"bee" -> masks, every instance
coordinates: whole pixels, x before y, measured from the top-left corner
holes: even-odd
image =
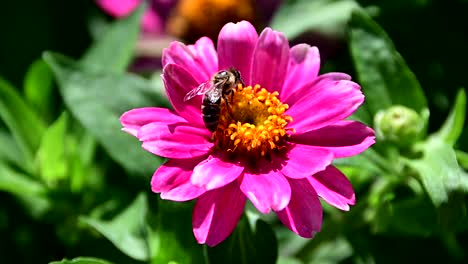
[[[231,68],[219,71],[208,81],[201,84],[197,87],[187,93],[184,98],[185,102],[199,95],[203,95],[202,105],[201,107],[202,117],[205,125],[210,132],[214,132],[218,125],[221,108],[221,104],[222,98],[228,107],[228,97],[234,93],[236,87],[241,83],[244,87],[244,83],[239,72],[234,68]]]

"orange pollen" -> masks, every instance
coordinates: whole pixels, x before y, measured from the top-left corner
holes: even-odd
[[[219,148],[244,155],[265,156],[274,150],[284,146],[285,140],[289,134],[294,132],[294,129],[286,128],[287,124],[292,121],[291,116],[284,114],[288,108],[288,104],[283,104],[278,98],[279,92],[274,92],[270,93],[264,88],[260,88],[260,85],[243,87],[240,83],[231,98],[228,98],[228,103],[224,102],[221,107],[221,113],[217,129],[213,134]]]

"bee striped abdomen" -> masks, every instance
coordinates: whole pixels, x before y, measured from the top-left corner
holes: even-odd
[[[220,112],[220,108],[221,98],[219,98],[216,102],[212,102],[209,98],[205,96],[201,107],[202,117],[205,124],[205,125],[210,132],[214,132],[216,130],[219,120]]]

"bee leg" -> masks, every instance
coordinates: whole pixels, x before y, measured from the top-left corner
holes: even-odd
[[[231,95],[229,100],[227,97],[227,95],[224,95],[223,98],[226,105],[226,108],[230,117],[232,118],[232,108],[230,104],[234,103],[233,102],[233,96]]]

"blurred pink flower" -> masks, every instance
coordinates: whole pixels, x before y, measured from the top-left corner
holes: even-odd
[[[174,41],[163,53],[163,78],[167,94],[174,110],[152,107],[130,110],[122,115],[121,122],[125,131],[133,135],[143,142],[142,147],[151,153],[170,159],[154,173],[151,183],[152,189],[164,199],[183,201],[197,199],[193,213],[193,231],[198,242],[214,246],[223,241],[234,229],[242,214],[247,198],[262,213],[275,212],[284,225],[302,237],[310,238],[321,229],[322,209],[319,198],[340,209],[347,210],[355,203],[355,195],[350,182],[332,163],[333,159],[347,157],[361,153],[374,143],[374,131],[360,122],[345,120],[365,101],[359,85],[351,81],[349,75],[342,73],[330,73],[319,75],[320,58],[318,49],[302,43],[290,48],[286,36],[267,27],[259,36],[250,22],[243,21],[236,24],[230,23],[224,26],[219,35],[216,51],[210,38],[201,38],[193,46]],[[247,87],[239,86],[233,95],[229,110],[223,102],[217,130],[212,134],[204,125],[200,111],[202,95],[186,102],[183,98],[188,92],[209,80],[217,72],[234,66],[240,73]]]
[[[146,1],[148,5],[145,11],[141,22],[141,26],[143,35],[159,35],[163,33],[165,25],[165,21],[169,15],[170,11],[175,5],[178,2],[175,0],[152,0]],[[144,0],[96,0],[97,5],[104,11],[110,15],[116,18],[122,18],[127,16],[135,10]]]
[[[161,55],[163,48],[176,39],[188,43],[195,41],[204,35],[216,40],[220,28],[230,21],[249,20],[257,27],[263,27],[268,24],[273,14],[280,5],[282,0],[258,0],[254,1],[248,0],[145,0],[96,0],[97,5],[108,14],[118,19],[127,16],[145,1],[147,6],[141,22],[142,31],[135,50],[135,59],[129,69],[136,72],[152,72],[161,68]]]

